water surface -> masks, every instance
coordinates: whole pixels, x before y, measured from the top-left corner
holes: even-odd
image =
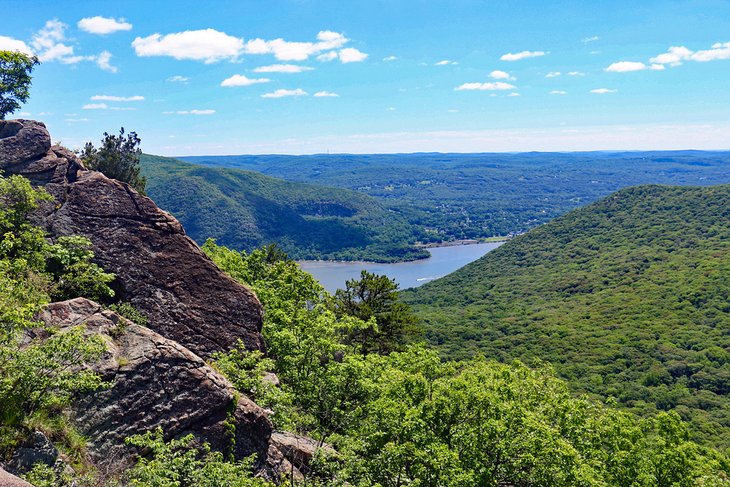
[[[427,282],[444,276],[479,258],[488,252],[500,246],[503,242],[496,242],[467,245],[461,245],[429,248],[430,258],[411,262],[393,263],[346,262],[318,261],[299,261],[302,269],[312,274],[329,292],[333,293],[336,289],[345,287],[345,281],[351,279],[358,279],[363,269],[375,274],[386,275],[397,282],[401,289],[419,286]]]

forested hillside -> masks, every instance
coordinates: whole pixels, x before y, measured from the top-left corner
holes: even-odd
[[[187,233],[201,245],[207,238],[214,238],[221,244],[242,250],[249,250],[275,242],[291,256],[298,259],[330,259],[386,261],[410,260],[429,256],[426,252],[413,246],[416,238],[412,228],[400,214],[386,208],[374,198],[354,191],[317,185],[289,182],[249,171],[198,166],[171,158],[143,155],[141,159],[142,171],[147,180],[147,192],[160,207],[170,212],[183,223]]]
[[[444,278],[404,293],[405,300],[413,305],[427,330],[426,336],[448,358],[462,358],[479,353],[504,362],[519,359],[532,363],[536,359],[550,362],[575,389],[604,397],[616,397],[620,404],[642,414],[658,410],[675,410],[691,422],[696,439],[727,448],[730,443],[730,185],[702,188],[647,186],[625,189],[598,202],[572,212],[511,241],[477,261]]]
[[[293,181],[306,182],[357,190],[379,199],[382,203],[406,216],[409,222],[424,231],[420,238],[427,241],[488,237],[526,230],[628,186],[644,184],[701,185],[730,183],[730,152],[678,151],[656,152],[498,153],[451,154],[431,153],[397,154],[324,154],[301,156],[270,155],[214,156],[187,157],[183,159],[199,164],[247,169]]]

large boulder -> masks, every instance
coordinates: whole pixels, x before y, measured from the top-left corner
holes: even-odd
[[[199,357],[178,343],[165,338],[151,330],[133,323],[87,299],[77,299],[49,304],[37,318],[47,325],[63,331],[76,326],[83,326],[87,334],[102,337],[108,350],[97,363],[88,365],[111,386],[76,398],[71,407],[71,418],[81,433],[89,438],[89,452],[98,465],[123,461],[131,452],[124,442],[129,436],[162,428],[168,437],[178,437],[191,433],[201,440],[209,443],[214,450],[233,454],[238,460],[255,453],[259,470],[273,479],[292,470],[292,466],[271,441],[272,425],[264,410],[244,396],[239,396],[228,381]]]
[[[7,174],[20,174],[30,179],[34,185],[43,186],[56,200],[44,206],[38,220],[48,231],[52,238],[69,235],[83,235],[93,243],[97,263],[118,277],[113,285],[119,299],[129,301],[148,319],[149,327],[165,337],[177,341],[195,353],[205,358],[218,351],[229,351],[240,338],[248,349],[264,349],[261,333],[262,307],[254,294],[219,270],[215,265],[185,233],[181,225],[174,217],[158,208],[152,200],[141,195],[127,184],[108,178],[99,172],[87,170],[73,153],[59,146],[51,146],[50,136],[43,123],[27,120],[0,121],[0,169]]]

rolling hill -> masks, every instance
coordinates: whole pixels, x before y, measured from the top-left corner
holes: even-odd
[[[452,154],[444,153],[380,154],[321,154],[301,156],[273,155],[199,156],[183,158],[196,164],[252,170],[291,181],[305,182],[356,190],[377,198],[383,205],[404,215],[420,231],[419,240],[428,241],[487,237],[525,231],[625,187],[646,184],[691,185],[699,186],[730,183],[730,152],[714,151],[646,151],[648,152],[498,153]]]
[[[475,262],[446,277],[403,293],[404,299],[414,307],[427,331],[427,338],[451,359],[477,354],[507,362],[515,359],[548,361],[576,390],[605,398],[613,397],[623,406],[641,414],[673,409],[692,423],[695,438],[726,449],[730,444],[730,235],[730,185],[710,187],[643,186],[625,189],[597,202],[567,214],[514,239]]]
[[[142,174],[147,178],[147,192],[160,207],[168,211],[181,221],[188,235],[201,244],[208,238],[215,238],[219,244],[240,250],[249,250],[275,242],[294,259],[359,259],[385,262],[428,257],[428,253],[411,245],[415,240],[413,229],[401,215],[385,207],[374,198],[351,190],[285,181],[250,171],[199,166],[171,158],[143,155],[141,159]]]

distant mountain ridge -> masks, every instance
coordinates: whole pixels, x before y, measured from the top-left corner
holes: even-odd
[[[446,277],[403,293],[404,299],[414,307],[427,329],[427,338],[451,359],[478,353],[504,361],[541,359],[552,363],[558,373],[569,380],[575,389],[604,397],[613,396],[623,405],[643,414],[658,409],[674,409],[693,424],[695,437],[717,446],[730,447],[730,233],[730,185],[710,187],[670,187],[653,185],[625,189],[597,202],[567,214],[514,239],[480,259]]]
[[[240,250],[251,250],[275,242],[294,259],[331,259],[389,261],[408,260],[427,257],[428,253],[413,246],[416,238],[413,229],[400,214],[386,208],[377,200],[359,192],[344,189],[286,181],[251,171],[201,166],[171,158],[143,155],[141,159],[142,172],[147,178],[147,193],[162,207],[179,219],[190,236],[201,245],[207,238],[215,238],[219,244]]]
[[[298,156],[275,155],[205,156],[182,157],[197,164],[251,170],[292,181],[313,183],[356,190],[379,199],[383,205],[400,213],[419,230],[418,239],[427,242],[486,237],[524,231],[625,187],[644,184],[705,185],[730,183],[730,151],[575,152],[565,153],[532,152],[522,153],[492,153],[322,154]]]

